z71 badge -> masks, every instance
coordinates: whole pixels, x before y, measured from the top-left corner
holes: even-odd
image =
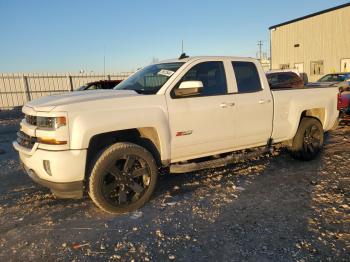
[[[176,133],[176,136],[182,136],[191,135],[193,131],[191,130],[187,131],[180,131]]]

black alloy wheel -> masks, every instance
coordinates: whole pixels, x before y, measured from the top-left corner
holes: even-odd
[[[89,183],[89,195],[96,205],[106,212],[114,214],[133,211],[143,206],[149,199],[154,190],[156,183],[158,173],[158,169],[155,161],[151,153],[144,148],[132,143],[116,143],[105,150],[99,155],[91,172]]]
[[[292,142],[292,146],[290,148],[291,153],[293,157],[297,159],[306,161],[314,159],[319,153],[323,147],[324,137],[324,131],[321,123],[318,119],[311,117],[304,117],[301,121],[296,134]]]

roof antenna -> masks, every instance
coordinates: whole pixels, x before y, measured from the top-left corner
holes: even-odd
[[[180,59],[184,59],[190,57],[187,55],[186,54],[184,51],[184,42],[182,39],[182,52],[179,58]]]

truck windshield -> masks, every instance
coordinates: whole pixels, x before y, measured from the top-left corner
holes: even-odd
[[[156,94],[159,90],[167,81],[184,63],[182,62],[175,62],[173,63],[168,63],[156,64],[148,66],[140,70],[133,75],[122,82],[113,89],[117,90],[133,90],[139,93],[144,94]]]

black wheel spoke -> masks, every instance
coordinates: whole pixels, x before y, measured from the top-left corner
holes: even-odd
[[[134,164],[136,159],[132,156],[127,156],[127,157],[124,164],[123,171],[124,172],[129,172],[129,171]]]
[[[310,136],[311,128],[307,128],[305,131],[305,137],[309,137]]]
[[[124,190],[120,190],[118,194],[119,204],[123,204],[127,202],[127,195],[125,191]]]
[[[305,140],[303,143],[303,150],[306,151],[307,151],[307,148],[308,144]]]
[[[113,165],[109,167],[107,171],[109,173],[114,177],[115,177],[117,180],[120,175],[121,175],[121,171],[114,165]]]
[[[107,196],[111,196],[110,195],[115,188],[116,190],[117,185],[116,181],[112,181],[114,182],[110,182],[109,184],[105,185],[104,189],[104,193],[105,192]]]
[[[134,182],[130,182],[132,183],[127,186],[132,189],[134,192],[139,194],[140,193],[145,189],[140,185],[137,183],[133,181]]]
[[[316,137],[314,136],[318,134],[318,129],[315,127],[314,126],[311,130],[310,135],[310,137]]]
[[[320,144],[320,139],[316,138],[313,138],[312,141],[313,142],[311,142],[314,147],[314,148],[318,148]]]
[[[315,152],[315,150],[312,144],[310,142],[310,145],[309,143],[307,147],[310,152],[313,153]]]
[[[143,167],[138,169],[137,169],[132,172],[131,175],[132,178],[136,178],[141,176],[146,175],[148,174],[148,170],[147,167]]]

